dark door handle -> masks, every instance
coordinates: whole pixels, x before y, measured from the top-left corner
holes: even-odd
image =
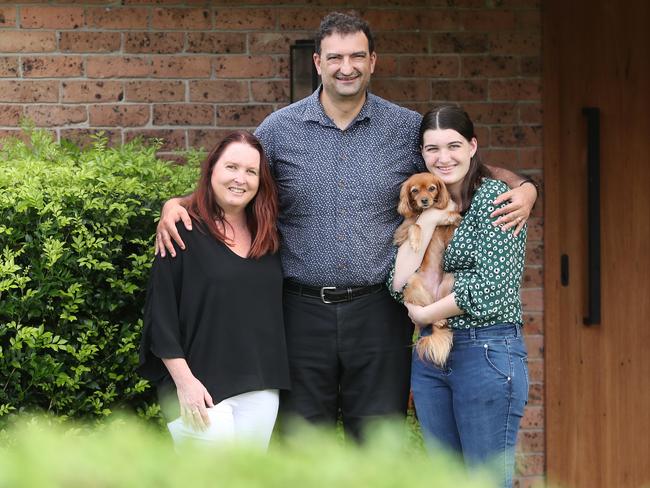
[[[587,117],[587,190],[588,212],[588,285],[587,293],[588,305],[587,315],[583,320],[584,326],[597,325],[601,323],[601,262],[600,223],[600,113],[599,108],[591,107],[584,107],[582,113]]]

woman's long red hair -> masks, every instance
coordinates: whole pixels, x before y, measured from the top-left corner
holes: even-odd
[[[200,177],[195,190],[191,196],[188,208],[189,215],[201,224],[199,227],[204,227],[218,240],[226,244],[231,244],[219,227],[216,222],[221,222],[223,228],[229,224],[225,221],[223,209],[217,204],[211,184],[211,179],[213,168],[227,147],[233,143],[242,143],[248,145],[257,150],[260,155],[259,184],[258,192],[245,209],[247,218],[247,222],[252,238],[251,248],[248,254],[248,258],[258,258],[269,253],[275,253],[279,247],[279,237],[277,229],[278,207],[277,189],[270,170],[269,163],[264,153],[261,143],[254,135],[247,131],[239,130],[228,134],[209,154],[202,164]]]

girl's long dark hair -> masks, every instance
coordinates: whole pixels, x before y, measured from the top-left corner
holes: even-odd
[[[423,117],[419,131],[419,138],[420,144],[422,147],[424,134],[427,130],[444,129],[452,129],[456,131],[460,134],[469,142],[476,137],[473,124],[469,116],[461,107],[450,104],[445,104],[436,107],[426,113]],[[476,190],[480,185],[484,177],[488,177],[489,173],[486,167],[481,160],[478,149],[470,161],[470,166],[461,186],[461,199],[460,210],[463,214],[469,207]]]
[[[217,204],[211,184],[211,177],[214,166],[228,146],[233,143],[242,143],[250,146],[260,154],[259,184],[258,192],[246,207],[247,224],[252,236],[252,243],[248,258],[258,258],[266,254],[276,252],[279,247],[279,237],[277,229],[278,205],[277,189],[270,170],[269,164],[260,142],[254,135],[247,131],[240,130],[228,134],[210,153],[202,164],[200,177],[195,190],[190,197],[188,211],[191,217],[200,223],[199,229],[204,228],[219,241],[229,244],[225,234],[215,222],[220,221],[223,229],[228,224],[224,219],[223,209]]]

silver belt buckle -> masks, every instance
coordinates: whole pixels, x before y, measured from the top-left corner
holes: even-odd
[[[334,290],[337,288],[332,286],[327,286],[325,287],[321,287],[320,291],[320,295],[322,302],[326,304],[329,304],[334,303],[325,299],[325,291],[328,290]]]

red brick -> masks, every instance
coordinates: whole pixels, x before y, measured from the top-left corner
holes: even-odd
[[[22,73],[24,77],[46,77],[50,78],[57,77],[78,77],[83,75],[83,58],[79,56],[39,56],[37,57],[22,57]]]
[[[532,265],[543,265],[543,241],[539,240],[530,240],[527,242],[526,257],[526,263]],[[536,206],[542,203],[537,200]]]
[[[513,103],[467,103],[464,107],[475,123],[484,125],[501,124],[512,124],[517,122],[517,106]]]
[[[85,106],[53,105],[26,105],[24,113],[26,118],[34,122],[36,126],[59,126],[86,122],[88,118]]]
[[[176,130],[164,129],[153,130],[147,129],[130,129],[124,131],[125,143],[140,137],[147,143],[153,143],[152,139],[160,139],[164,144],[160,147],[159,151],[182,151],[186,150],[185,134],[185,130],[181,129]]]
[[[46,102],[57,102],[59,93],[59,81],[39,81],[7,80],[0,80],[0,102],[21,102],[25,103]]]
[[[363,18],[369,22],[374,31],[415,30],[434,31],[453,31],[458,29],[459,25],[458,13],[456,10],[442,9],[428,9],[395,10],[375,9],[367,11],[363,13]]]
[[[16,7],[0,7],[0,28],[15,27],[16,23]]]
[[[520,60],[520,69],[521,75],[526,76],[540,76],[542,72],[542,64],[541,57],[537,56],[533,56],[531,57],[522,57]]]
[[[206,125],[214,125],[214,106],[210,104],[163,104],[159,105],[154,105],[153,112],[153,125],[191,125],[195,126]]]
[[[521,167],[524,168],[539,169],[543,169],[543,153],[540,147],[534,148],[524,148],[519,149]],[[542,182],[538,180],[538,184],[541,184]]]
[[[86,15],[87,23],[90,28],[115,29],[143,29],[147,28],[149,13],[148,9],[143,8],[125,7],[116,7],[94,8],[87,8]]]
[[[373,81],[371,86],[372,92],[384,98],[397,102],[410,101],[410,102],[419,101],[428,101],[430,98],[430,83],[426,79],[410,80],[388,79],[378,79]]]
[[[379,32],[375,37],[375,49],[379,54],[390,53],[396,53],[415,54],[420,53],[424,54],[429,52],[429,40],[428,35],[421,33],[407,33]],[[439,52],[434,49],[434,53]]]
[[[528,230],[527,232],[529,241],[539,241],[543,240],[543,221],[537,218],[531,217],[528,222]],[[541,201],[539,195],[537,203]],[[527,264],[532,264],[531,262]]]
[[[20,27],[25,28],[56,29],[75,29],[84,26],[84,9],[81,7],[57,7],[35,6],[33,7],[21,7],[20,14]]]
[[[544,425],[544,411],[543,407],[537,406],[527,406],[524,412],[524,415],[521,422],[521,429],[543,429]]]
[[[488,39],[487,35],[478,33],[453,32],[451,33],[431,34],[431,54],[457,53],[480,53],[488,51]]]
[[[245,102],[249,100],[249,95],[248,82],[244,81],[224,80],[194,80],[189,82],[190,101],[197,102]]]
[[[459,17],[463,30],[471,32],[491,32],[507,30],[514,30],[516,26],[515,17],[515,12],[504,10],[473,10],[471,11],[459,11]]]
[[[228,78],[259,78],[275,76],[277,71],[275,59],[271,56],[265,55],[252,56],[234,55],[232,56],[215,56],[214,61],[215,73],[217,77]]]
[[[29,52],[51,52],[56,50],[56,32],[36,32],[14,31],[6,30],[0,32],[0,52],[10,53]]]
[[[13,105],[0,105],[0,126],[11,126],[15,127],[20,125],[20,120],[23,112],[21,106]]]
[[[487,80],[433,80],[431,83],[431,99],[446,102],[456,101],[454,102],[465,101],[486,100],[487,96]]]
[[[504,126],[502,127],[494,127],[492,131],[491,141],[491,145],[496,147],[529,146],[541,145],[541,126]]]
[[[276,69],[276,77],[280,78],[289,79],[290,77],[289,56],[288,54],[284,56],[280,55],[274,57]]]
[[[529,384],[529,394],[528,405],[544,405],[544,390],[543,385],[539,384]]]
[[[232,131],[229,129],[188,129],[188,147],[197,149],[201,148],[209,150],[221,141],[225,136]]]
[[[516,474],[525,476],[534,475],[540,475],[544,474],[544,454],[520,454],[516,456],[515,471]]]
[[[90,105],[89,112],[90,125],[96,127],[108,126],[121,127],[145,126],[150,120],[150,109],[148,105]]]
[[[197,6],[202,6],[209,2],[205,0],[139,0],[121,0],[124,5],[174,5]],[[213,0],[212,4],[213,3],[221,0]]]
[[[220,8],[215,11],[215,25],[216,29],[224,29],[247,30],[254,31],[275,29],[276,25],[276,14],[279,10],[273,9],[245,8]]]
[[[541,359],[532,359],[528,361],[529,379],[530,383],[544,384],[544,361]]]
[[[544,318],[542,313],[525,311],[523,317],[524,315],[524,332],[526,336],[530,335],[531,336],[542,335],[544,328]]]
[[[130,81],[125,83],[126,91],[125,101],[130,102],[158,102],[181,101],[185,101],[185,84],[181,81],[158,81],[145,80],[141,81]]]
[[[544,476],[528,476],[524,477],[513,477],[513,488],[546,488],[547,486],[546,480]]]
[[[269,114],[273,112],[273,107],[270,105],[222,105],[217,107],[217,126],[238,126],[253,127],[259,125]]]
[[[520,430],[518,437],[518,443],[517,441],[518,450],[528,453],[543,453],[545,443],[544,436],[544,432],[541,430],[532,431],[528,430]]]
[[[92,52],[110,52],[119,51],[121,42],[120,32],[74,32],[64,31],[60,32],[59,49],[63,52],[77,52],[81,53]]]
[[[108,146],[114,147],[120,145],[122,141],[121,130],[92,129],[82,128],[73,128],[71,129],[60,129],[60,139],[69,140],[79,147],[83,147],[92,146],[95,142],[95,136],[101,133],[107,140]]]
[[[542,105],[539,103],[528,103],[526,104],[519,104],[519,121],[523,124],[535,124],[542,125]]]
[[[277,15],[278,19],[278,26],[280,31],[297,30],[315,32],[318,28],[321,18],[328,12],[327,10],[310,8],[308,9],[302,8],[300,9],[283,9],[279,11]],[[270,28],[274,28],[274,25],[269,27]],[[219,18],[217,17],[217,22]]]
[[[206,9],[180,8],[157,8],[153,10],[152,19],[152,27],[156,29],[173,29],[196,30],[210,29],[212,26],[211,12]]]
[[[252,99],[257,102],[274,103],[288,103],[290,99],[290,86],[288,80],[284,80],[280,81],[251,81],[251,87]]]
[[[491,148],[481,147],[480,152],[483,162],[490,165],[512,170],[516,169],[518,166],[518,153],[516,149],[508,148]]]
[[[526,31],[530,31],[539,32],[541,29],[541,9],[537,8],[532,10],[523,10],[515,12],[516,18],[516,26],[517,30]]]
[[[195,32],[187,32],[188,44],[187,52],[194,53],[224,54],[231,53],[244,53],[246,50],[246,34],[238,33]]]
[[[510,56],[467,56],[462,58],[461,77],[500,77],[513,76],[518,75],[519,67],[517,58]]]
[[[253,54],[284,54],[290,51],[290,46],[300,39],[309,39],[314,36],[310,33],[278,33],[272,32],[270,33],[252,33],[248,34],[250,52]]]
[[[210,57],[206,56],[156,56],[152,58],[152,76],[158,78],[205,78],[210,77],[212,68]]]
[[[490,34],[489,50],[491,54],[506,55],[539,55],[541,47],[541,37],[539,32],[498,32]]]
[[[379,55],[376,62],[375,67],[374,78],[381,77],[388,77],[397,76],[399,70],[398,57],[394,55]]]
[[[151,59],[147,57],[117,56],[98,56],[87,58],[86,65],[87,78],[128,78],[145,77],[150,75],[152,70],[151,63]]]
[[[511,80],[491,80],[489,84],[489,95],[492,100],[541,100],[541,88],[539,79],[513,79]]]
[[[0,78],[9,77],[16,77],[18,74],[18,57],[1,56],[0,59]]]
[[[29,136],[21,129],[0,129],[0,148],[3,148],[4,142],[9,138],[13,139],[17,139],[29,144]]]
[[[538,266],[526,266],[525,270],[524,275],[522,286],[526,288],[538,288],[543,287],[543,269]]]
[[[61,100],[65,103],[75,103],[92,102],[96,103],[103,102],[120,102],[124,97],[124,90],[120,81],[81,81],[74,80],[61,82],[61,92],[62,96]]]
[[[453,55],[451,56],[433,56],[429,57],[421,56],[405,56],[400,59],[400,76],[443,77],[458,77],[459,73],[459,60],[458,56]]]
[[[128,32],[125,37],[124,51],[128,53],[156,53],[160,54],[169,53],[180,53],[184,50],[185,36],[183,32]]]
[[[112,81],[85,81],[69,80],[61,83],[62,102],[67,103],[75,103],[92,102],[96,103],[103,102],[117,102],[122,101],[124,93],[122,82]]]
[[[524,338],[526,343],[528,354],[529,360],[536,359],[543,359],[544,353],[544,337],[539,335],[525,335]]]

